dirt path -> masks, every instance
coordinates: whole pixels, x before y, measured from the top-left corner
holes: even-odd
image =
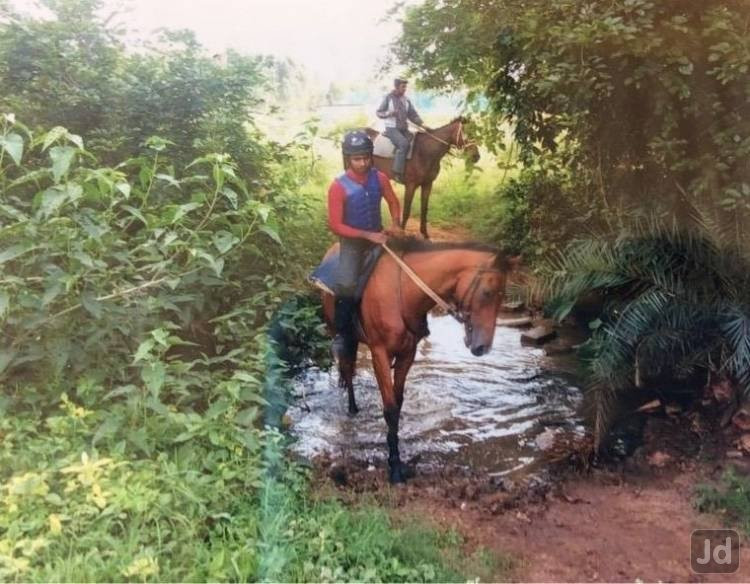
[[[321,489],[353,504],[374,499],[391,512],[396,522],[413,517],[459,531],[464,537],[468,553],[483,547],[497,557],[511,558],[514,566],[510,574],[506,571],[496,574],[492,581],[565,582],[619,582],[623,581],[706,582],[750,582],[750,549],[743,540],[739,572],[725,575],[702,575],[694,573],[690,566],[690,539],[693,529],[735,528],[714,515],[699,513],[694,507],[696,485],[719,476],[722,469],[682,462],[670,468],[640,468],[623,472],[599,471],[565,480],[553,479],[539,483],[517,484],[509,488],[502,479],[473,476],[457,469],[423,470],[405,487],[392,487],[386,483],[384,468],[364,468],[360,463],[338,461],[324,461],[318,468],[325,471],[320,477]]]
[[[410,504],[422,514],[437,519],[442,525],[455,527],[471,542],[500,554],[510,554],[517,562],[513,576],[515,580],[535,582],[662,581],[716,582],[721,581],[750,582],[750,551],[743,547],[740,571],[727,575],[701,575],[693,573],[690,567],[690,536],[693,530],[723,527],[716,517],[697,513],[692,505],[695,476],[688,472],[668,477],[629,478],[609,482],[600,478],[580,480],[565,485],[560,494],[548,498],[544,503],[520,507],[497,515],[488,514],[481,508],[448,508],[425,501],[415,501]]]
[[[469,241],[473,239],[470,232],[462,227],[452,226],[449,228],[444,228],[428,224],[428,232],[432,241]],[[420,236],[419,229],[419,218],[410,217],[405,230],[408,235]]]

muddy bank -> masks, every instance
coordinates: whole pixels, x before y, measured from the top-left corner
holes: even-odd
[[[643,443],[628,457],[582,468],[571,456],[563,460],[540,459],[536,472],[516,476],[492,476],[460,466],[422,469],[406,486],[392,487],[386,482],[384,470],[357,460],[320,457],[315,460],[316,481],[320,492],[353,503],[374,500],[393,512],[394,520],[413,513],[444,527],[457,529],[464,537],[468,549],[485,548],[500,556],[514,558],[513,580],[521,581],[640,581],[741,582],[750,581],[750,548],[743,544],[739,572],[725,575],[697,575],[690,568],[690,536],[694,529],[737,528],[718,516],[700,513],[694,508],[696,485],[715,482],[730,465],[745,475],[750,469],[744,460],[731,460],[722,456],[733,437],[719,431],[712,441],[675,417],[652,416],[647,418]]]

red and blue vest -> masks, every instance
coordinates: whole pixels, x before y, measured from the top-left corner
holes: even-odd
[[[368,173],[366,184],[362,185],[355,181],[345,174],[340,175],[337,179],[346,192],[343,222],[349,226],[368,231],[380,231],[382,228],[381,213],[380,209],[381,205],[382,192],[377,169],[371,168]]]

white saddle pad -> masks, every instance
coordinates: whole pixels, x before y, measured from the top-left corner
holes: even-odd
[[[395,147],[391,140],[383,134],[379,134],[374,141],[374,156],[385,158],[394,158]],[[413,137],[410,144],[409,150],[407,154],[407,159],[411,159],[413,147],[415,142],[415,137]]]

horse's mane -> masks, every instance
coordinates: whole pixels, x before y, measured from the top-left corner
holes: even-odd
[[[405,253],[416,253],[431,252],[447,250],[456,250],[477,251],[492,254],[495,256],[493,267],[504,271],[508,271],[510,266],[507,256],[498,248],[484,243],[468,241],[456,242],[458,241],[434,242],[412,236],[404,236],[406,237],[393,238],[389,239],[388,243],[389,247],[395,251]]]

